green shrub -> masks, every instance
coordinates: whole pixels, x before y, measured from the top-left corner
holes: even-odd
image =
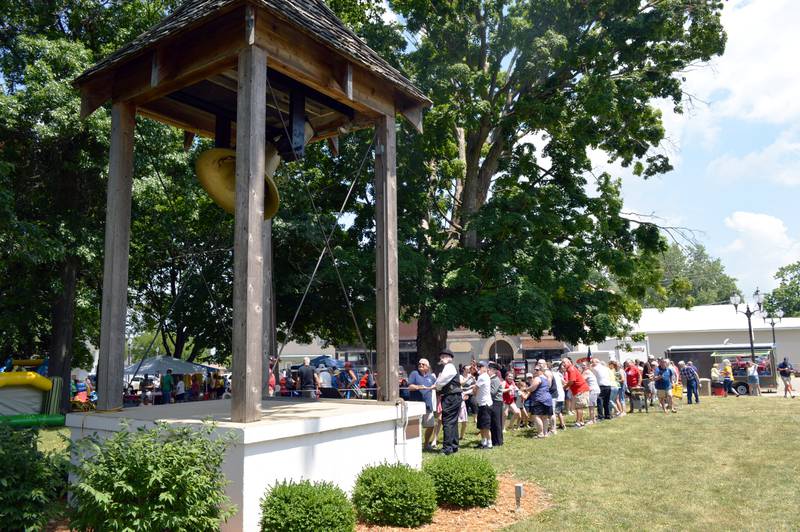
[[[280,483],[268,490],[261,502],[261,531],[308,532],[324,531],[337,532],[350,532],[355,530],[355,512],[344,491],[329,482],[313,483],[309,481]]]
[[[403,464],[385,464],[366,468],[359,475],[353,493],[353,500],[359,519],[367,523],[403,527],[415,527],[431,522],[436,506],[436,493],[433,482],[430,477],[421,471],[415,470]]]
[[[65,493],[66,485],[65,455],[56,453],[42,453],[37,449],[38,431],[30,429],[14,429],[5,424],[0,424],[0,527],[5,530],[35,531],[43,529],[49,519],[56,516],[63,508],[60,501]]]
[[[151,429],[123,430],[102,441],[93,437],[81,439],[73,448],[79,459],[74,471],[78,481],[72,486],[73,504],[71,522],[72,528],[110,531],[133,530],[145,532],[171,530],[218,531],[221,523],[235,512],[224,492],[225,480],[221,467],[225,451],[232,440],[228,438],[211,438],[214,426],[206,425],[200,430],[185,428],[176,429],[162,423]]]
[[[495,471],[491,464],[485,457],[463,454],[436,457],[426,462],[423,469],[432,479],[435,485],[438,505],[448,505],[465,508],[472,507],[487,507],[494,503],[497,497],[499,484]]]

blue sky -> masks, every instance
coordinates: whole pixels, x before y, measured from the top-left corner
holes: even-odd
[[[723,22],[729,35],[725,56],[686,74],[686,91],[695,97],[684,115],[674,115],[668,102],[661,102],[668,139],[661,148],[670,155],[676,170],[645,182],[616,167],[608,167],[600,153],[595,155],[597,170],[606,169],[623,176],[623,190],[627,210],[660,216],[663,224],[686,227],[695,230],[695,238],[724,263],[729,274],[737,278],[741,289],[749,296],[755,289],[770,290],[776,285],[773,276],[778,267],[800,259],[800,205],[797,200],[800,184],[800,65],[797,58],[800,48],[800,3],[796,0],[731,0],[725,3]]]

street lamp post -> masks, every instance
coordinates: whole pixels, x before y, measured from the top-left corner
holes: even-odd
[[[742,298],[737,294],[731,295],[730,300],[731,304],[734,306],[735,312],[743,314],[747,317],[749,337],[750,342],[751,358],[752,362],[755,363],[754,339],[751,319],[753,315],[763,312],[763,296],[757,288],[753,295],[754,310],[751,310],[749,302],[745,302],[746,308],[744,311],[739,311],[738,307],[742,302]]]
[[[772,314],[769,314],[763,318],[765,323],[769,323],[771,326],[772,332],[773,346],[777,345],[776,344],[775,325],[781,321],[784,314],[785,313],[779,309]],[[777,322],[776,323],[775,318],[777,318]],[[766,320],[769,318],[769,321]]]

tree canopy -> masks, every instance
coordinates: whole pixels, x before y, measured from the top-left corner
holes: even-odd
[[[435,102],[425,116],[425,134],[417,135],[401,124],[398,133],[400,296],[402,318],[419,320],[418,351],[426,356],[443,347],[447,331],[460,325],[482,332],[552,334],[573,342],[614,336],[622,319],[635,319],[648,290],[660,285],[667,246],[657,227],[625,215],[619,176],[593,173],[592,154],[599,152],[645,178],[670,170],[669,160],[658,147],[665,134],[655,100],[666,100],[682,111],[682,72],[723,52],[725,37],[720,21],[722,2],[706,0],[389,1],[400,22],[385,23],[383,3],[377,0],[329,0],[330,6],[373,48],[413,79]],[[58,2],[7,1],[0,8],[0,63],[3,79],[0,110],[0,230],[0,329],[6,352],[29,353],[49,351],[69,368],[71,351],[98,343],[109,110],[101,108],[86,121],[78,120],[79,99],[69,82],[85,68],[172,11],[179,0],[62,0]],[[161,327],[164,350],[185,358],[230,352],[232,220],[206,198],[193,176],[193,158],[208,145],[197,141],[184,150],[182,133],[140,117],[137,128],[130,282],[131,329],[150,333]],[[342,136],[338,157],[321,144],[311,147],[303,161],[282,166],[277,177],[283,201],[274,228],[278,327],[286,334],[323,244],[322,232],[331,231],[336,265],[326,256],[292,333],[300,341],[314,335],[338,344],[359,342],[342,294],[342,283],[370,346],[374,319],[374,205],[371,131]],[[353,197],[338,222],[335,217],[354,179]]]
[[[740,293],[736,280],[725,273],[725,269],[720,259],[711,257],[702,244],[695,243],[685,246],[674,242],[660,257],[663,279],[661,287],[648,293],[643,303],[658,307],[689,307],[697,305],[711,305],[728,303],[731,295]]]
[[[779,285],[770,293],[765,298],[765,308],[771,314],[779,310],[783,311],[785,316],[790,317],[796,317],[800,316],[800,261],[782,267],[775,273],[774,278],[779,281]]]

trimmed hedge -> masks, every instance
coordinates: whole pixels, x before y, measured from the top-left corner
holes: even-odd
[[[269,489],[261,501],[262,514],[260,524],[262,531],[303,532],[327,531],[334,532],[351,532],[355,530],[356,521],[354,509],[345,492],[333,484],[325,482],[315,483],[306,480],[298,483],[292,482],[282,482]]]
[[[67,480],[66,471],[67,458],[65,454],[52,453],[44,454],[38,450],[38,432],[33,429],[16,429],[0,422],[0,528],[7,530],[31,531],[44,529],[49,519],[58,515],[63,509],[60,499],[66,491]]]
[[[364,522],[372,524],[405,527],[416,527],[431,522],[436,506],[436,492],[433,482],[429,476],[404,464],[384,464],[365,468],[357,479],[353,494],[353,500],[359,519]]]
[[[438,504],[464,508],[475,507],[487,507],[493,504],[497,498],[499,486],[495,470],[489,461],[484,457],[465,454],[454,454],[456,455],[435,457],[425,463],[423,469],[431,478],[435,486]]]

